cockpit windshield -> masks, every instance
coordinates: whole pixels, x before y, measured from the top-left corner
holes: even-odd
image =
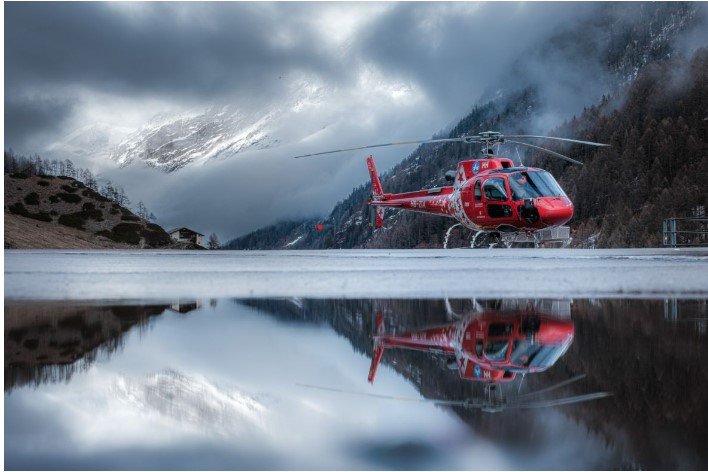
[[[547,345],[535,344],[525,341],[515,341],[513,345],[511,360],[511,365],[522,367],[526,367],[547,368],[554,364],[559,357],[563,354],[568,346],[563,344],[555,345]]]
[[[509,175],[509,182],[513,200],[521,200],[531,198],[559,196],[566,197],[566,195],[551,174],[545,171],[521,171]]]

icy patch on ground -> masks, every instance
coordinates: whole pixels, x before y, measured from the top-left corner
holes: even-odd
[[[189,251],[5,251],[5,298],[10,299],[150,299],[245,297],[437,298],[446,297],[622,297],[707,296],[708,292],[708,250],[638,249],[604,250],[549,249],[452,250],[234,251],[193,252]]]

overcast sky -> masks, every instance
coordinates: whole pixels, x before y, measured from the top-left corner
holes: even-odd
[[[293,154],[399,140],[426,138],[461,118],[518,58],[535,50],[534,46],[603,8],[601,3],[291,3],[150,3],[32,2],[5,4],[5,145],[21,153],[41,153],[76,129],[99,122],[123,133],[141,128],[155,115],[202,111],[214,105],[230,105],[256,112],[292,100],[293,90],[314,90],[317,104],[309,111],[281,124],[280,149],[185,170],[169,175],[142,168],[117,169],[108,162],[77,163],[98,170],[125,188],[133,202],[143,200],[165,226],[193,226],[202,233],[216,231],[223,240],[286,217],[324,215],[355,186],[366,182],[365,154],[347,154],[326,159],[290,160]],[[380,150],[375,154],[380,170],[388,169],[413,149]],[[590,58],[581,80],[591,77],[599,62]],[[578,101],[571,86],[559,104]],[[589,86],[588,101],[602,88]],[[324,130],[313,138],[313,130]]]
[[[307,77],[341,93],[365,95],[376,85],[429,104],[437,114],[428,126],[441,127],[468,109],[488,81],[517,58],[519,49],[552,33],[555,26],[592,7],[563,4],[387,3],[90,3],[28,3],[5,4],[5,107],[7,144],[29,149],[37,139],[99,120],[137,128],[158,112],[226,103],[261,105],[278,99],[289,93],[292,81]]]

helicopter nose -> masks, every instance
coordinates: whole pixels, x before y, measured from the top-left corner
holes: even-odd
[[[574,323],[570,320],[552,319],[544,319],[540,324],[538,331],[535,335],[536,341],[542,344],[560,344],[572,339],[575,333],[574,328]]]
[[[565,197],[546,197],[537,199],[536,204],[541,221],[547,225],[552,226],[556,226],[565,224],[572,218],[574,209],[571,201]]]

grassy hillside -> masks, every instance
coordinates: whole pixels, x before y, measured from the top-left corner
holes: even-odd
[[[130,211],[89,188],[79,181],[70,177],[43,176],[20,174],[4,174],[5,196],[4,204],[5,230],[4,234],[5,248],[29,249],[42,248],[72,249],[107,248],[156,248],[168,246],[171,242],[168,234],[159,226],[142,219]]]

